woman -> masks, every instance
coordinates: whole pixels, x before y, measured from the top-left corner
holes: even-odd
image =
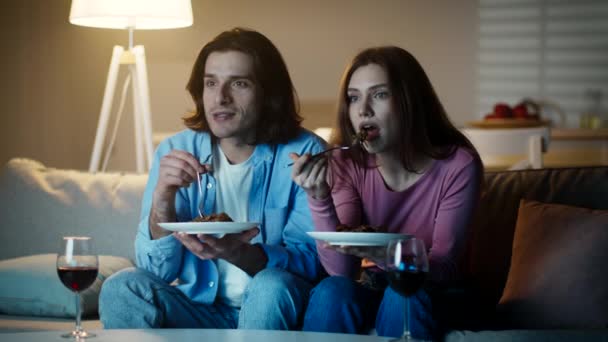
[[[413,56],[401,48],[389,46],[367,49],[358,54],[344,73],[340,91],[337,123],[332,142],[341,145],[351,145],[353,137],[364,131],[365,141],[349,150],[334,153],[331,158],[311,159],[309,154],[291,156],[295,161],[292,172],[293,180],[306,191],[316,231],[334,231],[339,224],[355,227],[363,224],[387,228],[387,232],[409,234],[423,240],[428,250],[430,267],[427,286],[412,297],[410,327],[414,337],[433,338],[439,329],[432,313],[430,288],[459,279],[467,239],[469,222],[478,200],[483,169],[478,155],[470,142],[450,122],[424,70]],[[371,248],[337,248],[318,243],[318,250],[322,264],[331,277],[325,279],[313,290],[303,325],[304,330],[361,333],[375,326],[379,336],[399,336],[403,330],[404,299],[384,284],[363,285],[356,281],[360,272],[362,258],[381,260]],[[384,272],[377,268],[375,274],[383,278]]]

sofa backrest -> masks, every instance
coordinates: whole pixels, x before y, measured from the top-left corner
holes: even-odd
[[[473,233],[469,253],[469,270],[472,281],[481,294],[494,304],[499,300],[505,285],[510,265],[512,246],[520,199],[524,198],[547,203],[555,203],[597,209],[608,209],[608,166],[593,167],[491,172],[486,173],[481,202],[473,220]]]
[[[142,195],[148,175],[142,174],[98,173],[94,174],[82,171],[48,168],[39,162],[27,159],[11,159],[0,173],[0,260],[20,256],[58,252],[61,237],[71,235],[85,235],[93,237],[97,254],[121,256],[134,260],[134,244],[139,218]]]

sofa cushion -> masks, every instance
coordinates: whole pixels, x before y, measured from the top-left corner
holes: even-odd
[[[547,204],[535,201],[522,200],[519,208],[512,253],[511,264],[505,289],[498,305],[498,315],[502,323],[507,323],[508,328],[552,329],[557,328],[602,328],[608,326],[608,274],[605,270],[605,263],[608,258],[608,210],[596,210],[556,204]]]
[[[484,184],[482,197],[473,220],[472,235],[469,250],[469,278],[485,309],[494,311],[503,291],[509,270],[513,240],[520,199],[528,199],[548,203],[554,203],[596,209],[608,209],[608,165],[597,167],[586,167],[495,172],[489,172],[484,175]]]
[[[0,313],[12,315],[25,315],[55,317],[75,317],[75,294],[66,288],[58,278],[56,267],[56,254],[41,254],[5,260],[0,261]],[[102,283],[108,277],[119,270],[134,266],[129,260],[121,257],[101,255],[99,259],[99,272],[96,280],[88,289],[82,292],[81,301],[83,315],[96,315],[98,307],[98,298]]]
[[[61,236],[78,235],[92,236],[95,240],[95,247],[99,254],[121,256],[134,260],[134,244],[143,192],[148,176],[144,174],[98,173],[50,168],[36,161],[21,158],[10,160],[0,174],[0,260],[29,255],[49,253],[56,253],[60,245]]]

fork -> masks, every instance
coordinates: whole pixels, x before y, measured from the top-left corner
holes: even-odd
[[[351,148],[356,145],[353,145],[349,146],[336,146],[322,151],[315,154],[310,157],[309,162],[315,159],[328,152],[335,150],[347,150],[351,149]],[[290,162],[290,163],[285,166],[287,167],[292,166],[294,163],[295,162]]]
[[[202,173],[197,173],[197,181],[199,196],[199,203],[197,207],[200,217],[204,218],[205,216],[202,211],[201,208],[201,207],[203,204],[202,198],[203,198],[202,190],[201,177]]]

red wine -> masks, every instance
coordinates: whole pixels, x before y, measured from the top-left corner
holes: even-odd
[[[413,295],[415,293],[421,288],[425,280],[427,273],[425,272],[418,272],[396,271],[391,271],[387,273],[390,286],[392,289],[402,295],[407,296]]]
[[[96,278],[98,273],[98,268],[90,266],[74,267],[70,267],[62,266],[57,268],[58,275],[60,279],[66,287],[75,292],[80,292],[92,285]]]

